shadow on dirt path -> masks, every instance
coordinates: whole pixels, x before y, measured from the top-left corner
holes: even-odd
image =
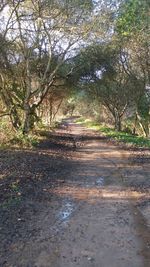
[[[0,194],[1,199],[0,216],[0,266],[9,267],[74,267],[78,266],[85,267],[130,267],[148,267],[150,260],[150,239],[148,210],[149,198],[149,162],[137,163],[130,151],[119,149],[98,133],[87,129],[81,125],[76,125],[71,118],[63,121],[58,130],[53,133],[45,132],[41,133],[47,138],[34,150],[23,151],[1,150],[1,167]]]

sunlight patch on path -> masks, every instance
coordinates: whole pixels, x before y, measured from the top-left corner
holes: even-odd
[[[86,200],[88,201],[90,199],[99,199],[103,198],[113,200],[118,200],[116,199],[123,200],[136,200],[141,198],[148,199],[149,199],[150,195],[149,192],[140,192],[130,188],[131,189],[123,189],[119,187],[115,186],[104,187],[98,188],[95,187],[89,188],[69,186],[66,185],[66,186],[60,188],[56,188],[52,190],[49,190],[49,192],[53,192],[55,194],[63,197],[64,196],[69,196],[73,198],[73,199]]]

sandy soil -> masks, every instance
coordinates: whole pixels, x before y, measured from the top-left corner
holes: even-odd
[[[150,169],[149,152],[133,151],[119,148],[97,133],[86,129],[80,125],[75,125],[72,119],[68,120],[54,133],[43,133],[47,138],[34,150],[22,151],[18,150],[0,151],[0,167],[1,171],[0,190],[1,205],[0,210],[0,266],[9,267],[74,267],[78,266],[85,267],[150,267],[150,212],[149,208],[150,198],[149,189],[150,181],[149,173]]]

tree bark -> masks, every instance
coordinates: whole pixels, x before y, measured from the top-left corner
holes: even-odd
[[[136,111],[134,123],[133,134],[134,136],[136,134],[136,130],[138,119],[137,113]]]
[[[11,112],[10,116],[13,127],[17,130],[21,127],[21,121],[18,114],[17,110],[14,106],[11,110]]]
[[[119,116],[118,112],[115,112],[114,118],[115,120],[115,130],[120,131],[122,130],[121,117],[122,116]]]
[[[30,106],[27,102],[25,105],[24,103],[24,117],[23,130],[23,134],[28,134],[30,130],[30,114],[31,116]]]
[[[23,134],[28,134],[33,127],[34,127],[34,123],[39,120],[39,118],[37,114],[36,113],[36,106],[33,105],[32,108],[27,102],[24,106],[24,117],[23,130]]]
[[[143,120],[139,114],[137,114],[137,118],[139,122],[139,124],[142,130],[145,137],[149,137],[150,131],[149,126],[149,122],[144,120],[144,118]]]

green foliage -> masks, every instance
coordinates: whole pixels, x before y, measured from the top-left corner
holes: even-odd
[[[85,123],[85,119],[82,117],[79,118],[74,121],[78,124],[80,124]]]
[[[90,78],[85,80],[87,83],[91,79],[96,79],[97,77],[96,73],[100,71],[104,70],[108,72],[112,75],[114,74],[114,66],[116,62],[117,58],[117,52],[118,52],[117,48],[112,45],[111,43],[107,44],[95,44],[97,43],[90,45],[80,51],[80,53],[74,58],[75,71],[72,76],[72,80],[74,77],[75,83],[81,80],[84,80],[85,76],[86,77]]]
[[[25,135],[21,132],[23,131],[18,131],[10,141],[10,145],[11,143],[12,145],[26,148],[26,147],[30,148],[38,144],[38,139],[36,135],[30,135],[32,134]]]
[[[6,116],[5,118],[1,118],[0,125],[0,147],[4,147],[8,146],[8,141],[9,143],[8,139],[9,140],[13,137],[11,136],[15,133],[12,130],[12,128],[8,120],[8,117],[6,120]]]
[[[141,147],[150,147],[150,140],[146,138],[138,136],[136,136],[129,134],[125,132],[119,132],[113,131],[113,130],[109,128],[104,127],[100,129],[100,131],[104,132],[107,136],[112,138],[118,141],[119,141],[133,145]]]
[[[87,120],[83,118],[78,118],[80,119],[76,121],[82,123],[88,127],[95,130],[99,131],[104,134],[104,135],[117,141],[125,143],[133,146],[144,147],[150,147],[150,139],[139,136],[135,136],[130,134],[126,132],[122,132],[114,131],[112,128],[105,126],[99,124],[89,120],[87,122]]]
[[[150,2],[147,0],[127,0],[122,4],[118,18],[117,22],[117,26],[116,28],[119,33],[123,36],[128,36],[132,33],[134,33],[134,34],[138,31],[144,30],[148,28],[149,20],[149,16],[148,11],[150,6]]]
[[[27,135],[23,135],[23,134],[20,128],[19,132],[18,130],[17,132],[12,128],[10,123],[8,122],[10,121],[5,119],[7,118],[3,118],[2,120],[1,118],[0,129],[0,148],[15,147],[30,148],[36,145],[37,145],[38,141],[39,141],[39,137],[38,136],[33,134]]]
[[[147,120],[150,120],[149,107],[149,103],[150,105],[148,97],[145,95],[142,97],[141,98],[138,104],[138,112],[141,117]]]
[[[149,10],[150,2],[147,0],[108,0],[102,1],[82,0],[53,0],[33,1],[30,0],[26,1],[6,1],[10,11],[4,15],[4,20],[6,20],[0,32],[0,95],[5,109],[10,114],[12,126],[18,131],[18,135],[13,133],[10,143],[22,146],[29,146],[36,143],[33,136],[23,136],[20,132],[20,128],[26,134],[36,126],[40,119],[50,124],[55,120],[57,113],[62,102],[66,103],[76,89],[77,95],[82,94],[82,98],[76,98],[76,102],[65,105],[65,114],[73,112],[76,105],[81,115],[99,119],[103,117],[102,109],[105,108],[114,122],[116,129],[120,130],[123,120],[128,109],[128,114],[137,111],[144,121],[149,119],[149,105],[144,98],[145,85],[149,85],[150,78],[149,67],[149,47],[148,40]],[[15,26],[15,30],[12,26],[16,20]]]

